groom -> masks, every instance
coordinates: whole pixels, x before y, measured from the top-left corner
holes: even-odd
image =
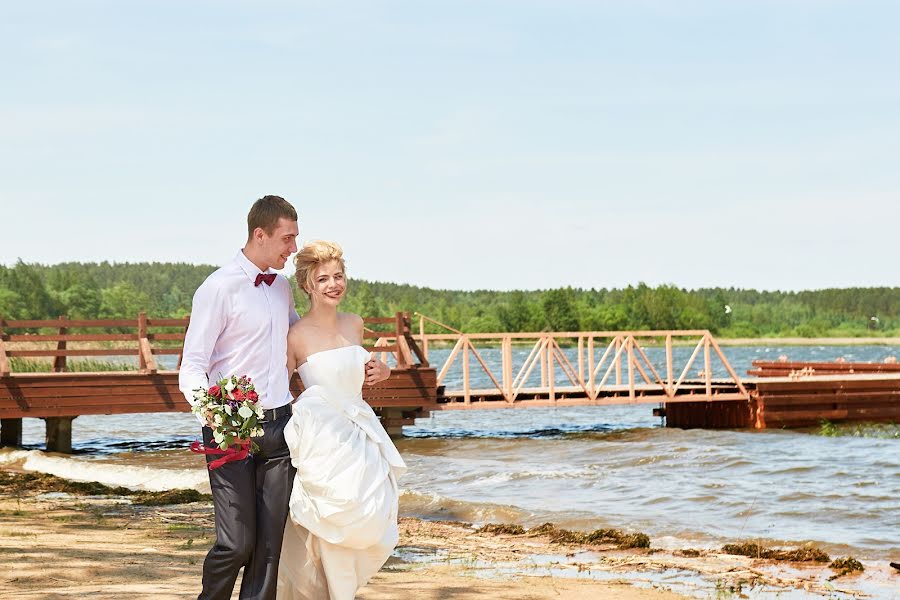
[[[294,473],[283,431],[292,413],[287,366],[287,335],[290,324],[299,319],[288,280],[272,271],[284,268],[289,256],[297,251],[296,239],[299,233],[296,210],[280,196],[267,195],[253,203],[247,218],[248,238],[245,246],[230,262],[211,274],[195,292],[179,376],[179,388],[192,405],[194,389],[209,387],[211,381],[233,375],[250,377],[264,409],[263,436],[255,440],[261,448],[255,455],[208,471],[215,512],[216,541],[204,561],[200,600],[229,600],[240,568],[244,568],[239,597],[246,600],[267,600],[275,598],[278,565]],[[367,380],[384,380],[391,374],[388,365],[374,360],[367,365]],[[212,430],[207,423],[202,423],[204,446],[214,446]]]

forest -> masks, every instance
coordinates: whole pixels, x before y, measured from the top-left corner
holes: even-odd
[[[397,311],[418,312],[465,332],[485,332],[670,329],[708,329],[722,337],[832,337],[900,335],[900,287],[826,289],[810,291],[760,291],[736,288],[683,289],[673,285],[650,286],[640,283],[620,289],[570,287],[541,290],[490,291],[437,290],[413,285],[351,279],[343,309],[366,316],[388,316]],[[64,315],[72,319],[135,318],[142,311],[153,317],[182,317],[189,314],[193,292],[216,267],[181,263],[65,263],[45,265],[19,262],[11,266],[0,266],[0,319],[47,319]],[[306,310],[306,296],[295,287],[294,299],[301,314]],[[434,325],[428,331],[442,331]]]

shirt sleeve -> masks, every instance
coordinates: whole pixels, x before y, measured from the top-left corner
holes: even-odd
[[[288,279],[285,276],[286,290],[289,309],[288,318],[289,316],[289,327],[301,318],[300,317],[295,306],[293,290]]]
[[[192,407],[196,402],[192,393],[198,389],[205,389],[209,388],[208,371],[215,344],[224,328],[226,320],[225,316],[224,295],[218,286],[212,285],[207,281],[196,290],[193,299],[189,325],[184,341],[182,361],[179,373],[179,389]],[[202,425],[206,425],[205,420],[196,415]]]

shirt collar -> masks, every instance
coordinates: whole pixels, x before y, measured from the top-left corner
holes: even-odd
[[[234,260],[245,273],[251,282],[255,283],[257,275],[261,273],[260,269],[251,261],[246,257],[242,250],[239,250]],[[262,271],[262,273],[272,273],[272,269],[267,269],[266,271]]]

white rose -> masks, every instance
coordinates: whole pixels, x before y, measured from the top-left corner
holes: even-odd
[[[258,405],[255,409],[257,417],[260,419],[264,418],[264,410],[259,406]]]
[[[232,409],[230,405],[226,404],[224,407],[225,412],[226,412],[230,417],[233,413]]]
[[[252,416],[253,416],[254,412],[250,407],[244,405],[238,410],[238,414],[245,419],[247,419]]]
[[[255,428],[250,436],[255,437],[259,437],[263,435],[265,431],[261,428]]]
[[[214,421],[217,425],[221,425],[222,424],[224,419],[223,419],[222,415],[217,413],[214,417]]]
[[[225,390],[230,393],[234,390],[236,386],[233,380],[229,379],[224,386]]]
[[[206,396],[206,390],[200,389],[198,389],[193,391],[193,397],[198,400],[203,400]]]

